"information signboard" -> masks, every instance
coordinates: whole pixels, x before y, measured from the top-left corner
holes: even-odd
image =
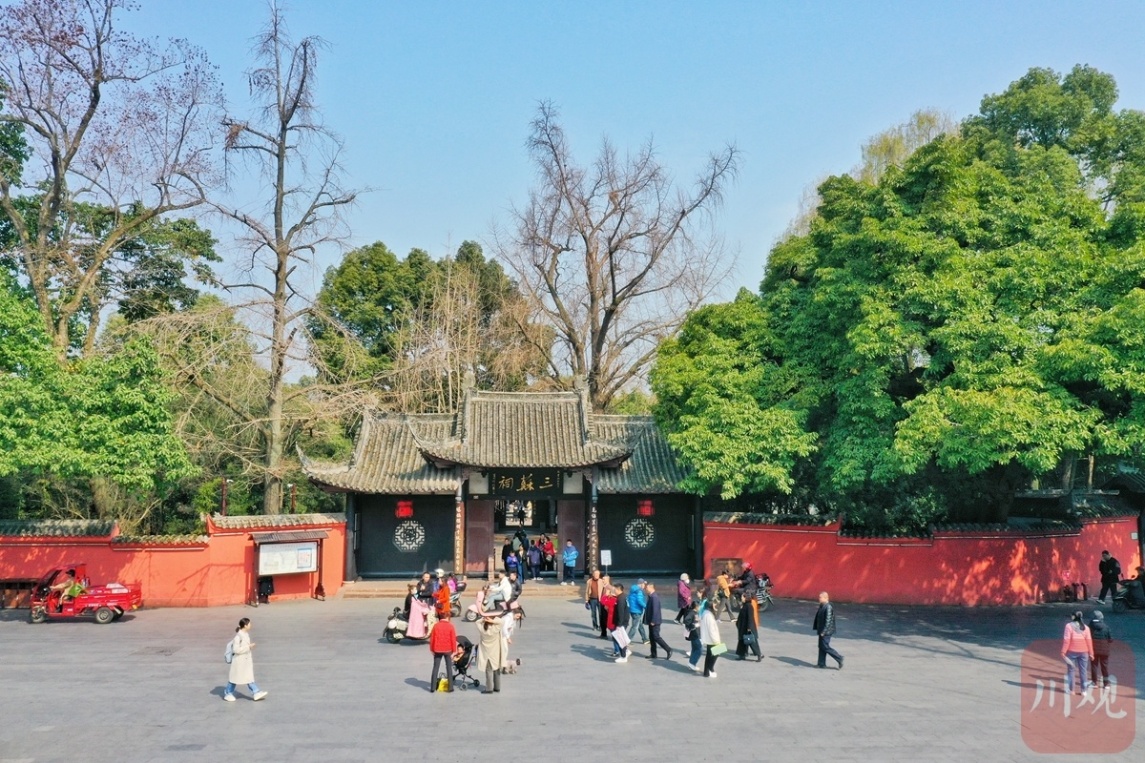
[[[258,574],[262,576],[316,572],[318,562],[317,549],[318,545],[317,540],[293,543],[264,543],[259,548],[259,569]]]

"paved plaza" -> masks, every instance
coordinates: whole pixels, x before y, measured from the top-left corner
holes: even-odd
[[[589,615],[577,601],[541,596],[525,603],[529,614],[510,651],[523,662],[518,675],[505,677],[501,694],[427,692],[431,660],[425,643],[389,644],[380,639],[393,599],[347,599],[275,603],[258,607],[145,610],[105,627],[86,621],[29,625],[26,611],[0,611],[0,699],[0,761],[436,761],[496,759],[563,761],[981,761],[1046,760],[1023,743],[1021,711],[1021,650],[1037,639],[1059,639],[1070,609],[1063,604],[1010,610],[839,605],[837,647],[846,657],[845,671],[814,669],[816,642],[810,629],[815,603],[783,600],[763,616],[763,663],[719,660],[717,679],[707,680],[687,670],[682,628],[668,622],[663,629],[676,654],[671,661],[643,659],[644,646],[628,664],[615,664],[589,626]],[[240,686],[237,703],[220,700],[227,669],[221,656],[239,618],[252,617],[256,678],[270,697],[255,704]],[[1109,617],[1116,637],[1132,644],[1138,665],[1135,686],[1141,686],[1145,612]],[[1140,761],[1145,757],[1142,702],[1136,701],[1136,739],[1118,754],[1063,756],[1067,760]],[[734,625],[724,622],[721,633],[734,649]],[[475,638],[475,625],[458,622],[459,633]]]

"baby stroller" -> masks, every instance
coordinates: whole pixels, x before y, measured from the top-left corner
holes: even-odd
[[[465,691],[471,684],[473,688],[477,688],[480,684],[478,680],[470,676],[468,672],[475,661],[475,648],[473,644],[467,637],[458,635],[457,640],[459,651],[454,658],[454,673],[453,678],[455,682],[460,681],[460,688]]]

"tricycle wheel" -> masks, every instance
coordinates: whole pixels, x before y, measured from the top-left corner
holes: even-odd
[[[38,624],[47,620],[47,611],[42,607],[33,607],[30,614],[30,622]]]
[[[1112,604],[1112,611],[1116,613],[1124,613],[1128,608],[1127,603],[1124,599],[1120,599],[1114,598]]]
[[[463,618],[465,622],[475,622],[478,618],[478,613],[472,610],[467,610]]]
[[[125,614],[124,611],[120,610],[116,610],[113,617],[113,621],[117,621]]]
[[[451,617],[455,618],[461,615],[461,609],[460,604],[455,602],[451,606]]]
[[[96,610],[94,617],[96,622],[100,624],[110,624],[115,618],[115,611],[108,607],[101,607]]]

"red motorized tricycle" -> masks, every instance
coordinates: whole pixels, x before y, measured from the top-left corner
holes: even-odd
[[[50,619],[67,619],[91,616],[97,623],[106,624],[119,619],[125,612],[139,609],[143,604],[140,584],[125,585],[120,583],[93,585],[88,581],[85,563],[58,566],[45,573],[36,583],[31,596],[31,622],[40,623]]]

